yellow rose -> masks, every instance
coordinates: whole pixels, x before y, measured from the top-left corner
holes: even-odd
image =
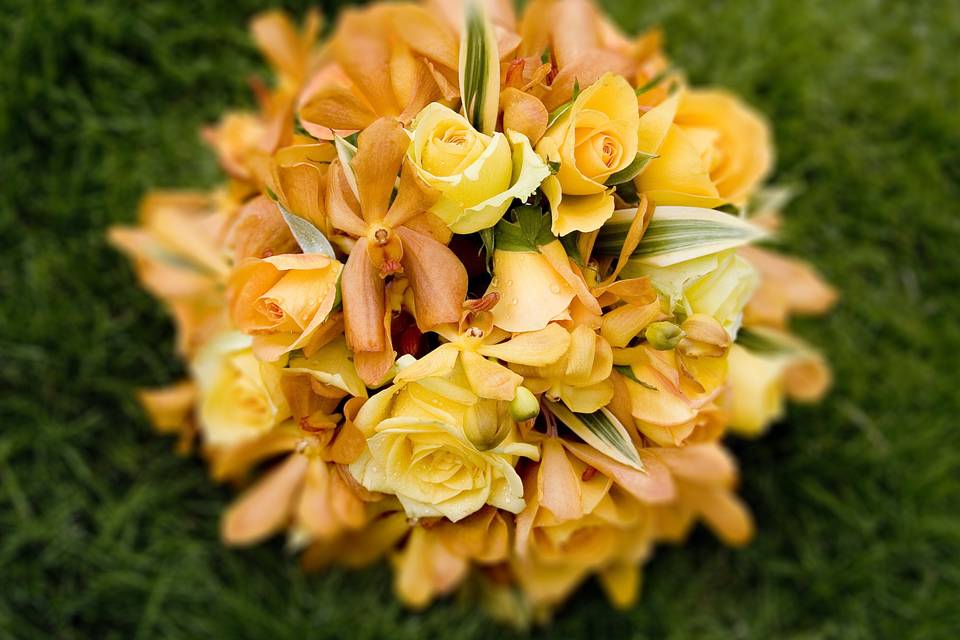
[[[206,443],[215,446],[231,446],[255,438],[271,429],[289,416],[289,408],[280,388],[281,369],[258,361],[250,348],[251,338],[239,332],[227,332],[216,336],[201,349],[193,363],[193,374],[199,389],[199,427]]]
[[[702,314],[715,318],[731,336],[735,337],[742,320],[744,308],[758,285],[758,275],[752,265],[731,249],[664,266],[657,266],[632,261],[622,270],[622,276],[629,278],[648,276],[663,299],[667,300],[671,311],[686,316]]]
[[[486,504],[514,513],[521,511],[524,505],[522,482],[514,469],[518,456],[537,458],[539,454],[536,446],[515,441],[512,433],[495,448],[480,452],[469,440],[465,431],[498,430],[485,424],[511,420],[505,403],[481,399],[471,391],[462,372],[456,371],[446,376],[427,378],[405,384],[396,384],[372,397],[362,408],[354,421],[367,438],[367,449],[350,467],[351,473],[365,489],[395,495],[410,518],[443,517],[456,522],[479,510]]]
[[[510,130],[487,135],[475,130],[465,117],[438,103],[432,103],[422,110],[411,125],[412,139],[408,155],[424,182],[441,192],[442,196],[430,211],[441,218],[455,233],[466,234],[493,226],[502,216],[515,198],[524,200],[536,191],[543,179],[549,175],[549,167],[534,153],[526,136]]]
[[[821,355],[801,340],[789,334],[773,329],[750,326],[741,339],[742,344],[734,345],[729,354],[728,401],[731,429],[743,435],[751,436],[761,434],[770,423],[780,418],[783,413],[786,398],[803,403],[819,401],[830,386],[831,376],[829,368]]]
[[[630,167],[637,160],[639,115],[637,99],[634,90],[624,78],[608,73],[578,95],[569,107],[546,132],[537,146],[537,153],[552,163],[559,163],[557,174],[544,180],[543,191],[550,202],[553,221],[552,230],[555,235],[565,235],[576,230],[587,232],[598,229],[614,212],[613,188],[606,184],[613,175]]]
[[[730,391],[730,417],[731,429],[742,435],[759,435],[770,423],[783,416],[785,393],[784,384],[785,362],[781,359],[761,357],[738,345],[732,345],[728,358],[728,384]]]
[[[647,194],[657,205],[684,205],[711,208],[727,203],[743,206],[751,194],[769,173],[773,164],[773,151],[769,127],[763,117],[732,95],[718,90],[686,90],[677,93],[640,117],[639,148],[641,152],[657,155],[635,179],[636,191]]]
[[[239,329],[253,336],[253,350],[264,361],[274,361],[290,351],[311,346],[311,340],[319,333],[335,304],[337,296],[337,283],[342,267],[339,262],[320,254],[286,254],[260,259],[251,259],[241,263],[230,277],[228,291],[232,319]]]

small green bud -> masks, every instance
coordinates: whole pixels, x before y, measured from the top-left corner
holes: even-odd
[[[675,348],[680,341],[685,335],[683,330],[675,324],[665,321],[651,323],[645,330],[645,336],[650,345],[655,349],[660,350],[669,350]]]
[[[512,416],[517,422],[521,422],[535,418],[539,415],[540,407],[537,397],[529,390],[525,387],[519,386],[516,391],[515,397],[510,404],[510,412]]]

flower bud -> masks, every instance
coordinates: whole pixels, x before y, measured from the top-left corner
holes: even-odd
[[[661,351],[674,349],[684,336],[684,331],[677,325],[667,321],[661,321],[648,324],[644,334],[647,340],[653,348]]]
[[[516,395],[510,404],[510,411],[512,416],[517,422],[521,422],[532,419],[538,416],[540,411],[539,401],[533,393],[525,387],[519,386],[516,391]]]

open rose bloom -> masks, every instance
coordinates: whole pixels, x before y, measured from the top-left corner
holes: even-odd
[[[399,598],[417,608],[464,586],[496,616],[520,625],[543,620],[582,583],[595,576],[617,607],[637,599],[640,568],[660,541],[678,542],[700,521],[730,545],[745,545],[754,531],[749,511],[736,495],[738,468],[723,443],[727,436],[756,436],[783,414],[786,400],[815,402],[830,385],[829,369],[815,350],[788,332],[791,315],[825,313],[836,296],[808,265],[769,249],[777,228],[778,191],[764,186],[774,158],[768,124],[758,113],[725,91],[691,87],[664,55],[657,30],[632,38],[621,33],[587,0],[532,0],[518,17],[509,1],[430,0],[345,10],[327,41],[318,41],[319,17],[310,13],[299,26],[278,11],[254,18],[252,35],[276,73],[273,82],[258,85],[258,111],[228,114],[205,132],[227,175],[223,186],[210,193],[156,193],[145,198],[138,227],[113,228],[110,239],[132,259],[141,281],[172,311],[190,378],[171,387],[142,391],[142,402],[158,430],[179,435],[181,450],[199,449],[215,480],[235,483],[242,493],[222,518],[224,542],[239,546],[283,534],[308,569],[390,560]]]

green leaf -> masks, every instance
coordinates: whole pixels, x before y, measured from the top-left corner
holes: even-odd
[[[640,199],[633,181],[627,181],[616,186],[616,194],[626,203],[635,205],[639,203]]]
[[[741,246],[768,236],[765,230],[738,217],[711,209],[675,206],[657,207],[643,237],[632,255],[631,260],[662,267]],[[627,210],[617,211],[600,232],[594,250],[597,255],[618,256],[636,212]]]
[[[536,252],[539,247],[552,242],[556,239],[551,230],[551,218],[549,214],[544,214],[538,206],[524,205],[513,209],[518,222],[511,222],[505,218],[498,223],[495,228],[495,245],[497,250],[523,252]]]
[[[625,428],[613,414],[605,408],[591,414],[571,412],[564,404],[546,401],[547,408],[562,422],[588,444],[614,460],[643,472],[644,466],[637,450]]]
[[[500,76],[499,55],[494,29],[485,14],[480,0],[472,0],[466,4],[464,14],[465,22],[460,47],[459,75],[464,114],[477,131],[490,135],[495,131],[499,101]]]
[[[479,231],[480,236],[485,254],[486,260],[486,265],[488,273],[492,273],[492,263],[494,252],[496,248],[496,236],[494,227],[489,227]]]
[[[646,166],[651,160],[658,157],[656,154],[648,154],[644,152],[638,152],[633,161],[625,168],[611,175],[604,184],[607,186],[616,186],[633,180]]]
[[[304,253],[317,253],[336,259],[335,251],[329,241],[321,231],[309,221],[288,211],[285,207],[278,203],[277,204],[282,216]]]
[[[555,109],[549,114],[547,126],[548,130],[563,116],[572,108],[572,101],[564,103]]]
[[[579,266],[584,267],[585,265],[579,249],[580,232],[572,232],[560,238],[560,241],[566,252],[569,258],[574,260]]]

